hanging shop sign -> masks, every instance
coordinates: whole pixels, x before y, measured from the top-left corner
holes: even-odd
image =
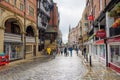
[[[89,15],[88,18],[88,20],[93,21],[94,20],[94,16],[93,15]]]
[[[99,38],[105,38],[106,37],[106,33],[105,30],[100,30],[96,32],[96,37]]]

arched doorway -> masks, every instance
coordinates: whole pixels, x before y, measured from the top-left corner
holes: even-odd
[[[4,39],[4,50],[5,54],[9,54],[9,56],[10,60],[14,60],[18,59],[23,58],[23,48],[22,37],[21,33],[22,31],[22,27],[19,22],[16,18],[10,18],[6,20],[4,24],[5,28]]]
[[[36,56],[36,44],[35,35],[35,31],[34,27],[30,25],[31,26],[27,26],[26,31],[26,54],[33,54],[31,55]]]

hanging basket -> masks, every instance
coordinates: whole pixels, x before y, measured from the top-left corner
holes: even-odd
[[[112,17],[116,17],[118,15],[116,10],[112,10],[111,12],[110,10],[109,16]]]
[[[120,26],[120,18],[117,18],[114,23],[113,22],[112,28],[116,28]]]
[[[120,3],[116,4],[116,6],[114,8],[114,10],[118,13],[120,13]]]

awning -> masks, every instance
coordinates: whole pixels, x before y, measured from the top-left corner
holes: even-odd
[[[24,43],[21,41],[16,41],[8,40],[10,41],[6,40],[3,42],[14,43]]]

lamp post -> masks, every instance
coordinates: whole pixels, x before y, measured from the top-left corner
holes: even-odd
[[[93,21],[92,19],[93,31],[93,35],[94,33],[94,19],[93,14],[94,16],[93,7],[93,0],[92,1],[92,17]],[[89,57],[90,63],[90,67],[92,67],[92,59],[91,52]],[[94,38],[93,37],[93,39],[94,39]]]

